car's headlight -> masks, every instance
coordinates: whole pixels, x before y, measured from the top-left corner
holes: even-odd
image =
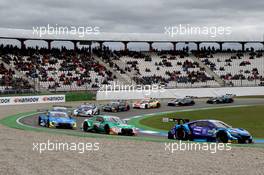
[[[235,131],[231,131],[230,134],[233,135],[238,135],[239,133]]]
[[[134,127],[132,128],[133,132],[133,133],[137,133],[139,129]]]
[[[51,123],[50,121],[50,125],[51,125],[55,126],[57,123],[52,121]]]

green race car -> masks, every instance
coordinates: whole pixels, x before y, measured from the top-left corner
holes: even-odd
[[[137,135],[137,130],[134,126],[126,124],[127,123],[119,118],[120,117],[112,116],[98,115],[87,119],[83,121],[83,131],[86,132],[94,132],[110,134],[115,135],[122,135],[133,136]]]

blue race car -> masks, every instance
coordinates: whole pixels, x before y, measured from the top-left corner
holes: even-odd
[[[249,132],[241,128],[233,128],[225,123],[221,121],[217,120],[201,120],[191,121],[191,122],[187,119],[177,119],[173,118],[167,120],[171,121],[178,122],[168,133],[168,139],[188,140],[193,141],[203,141],[212,142],[233,143],[253,143],[253,139]]]
[[[70,116],[69,116],[67,112],[57,111],[50,111],[46,113],[48,114],[41,114],[38,118],[38,124],[41,126],[51,128],[65,128],[76,129],[77,126],[76,121],[75,119]]]

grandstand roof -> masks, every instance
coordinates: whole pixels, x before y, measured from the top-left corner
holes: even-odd
[[[70,33],[66,34],[44,34],[40,36],[40,34],[33,30],[21,29],[0,28],[0,38],[5,39],[18,39],[41,40],[47,40],[70,41],[74,41],[72,40],[81,41],[92,41],[115,42],[122,42],[126,41],[133,42],[253,42],[263,42],[262,37],[256,38],[251,38],[244,35],[242,40],[241,37],[232,35],[223,37],[224,36],[218,37],[214,37],[206,35],[179,35],[172,37],[167,34],[163,33],[107,33],[101,32],[97,34],[87,34],[83,36],[80,34],[75,35]]]

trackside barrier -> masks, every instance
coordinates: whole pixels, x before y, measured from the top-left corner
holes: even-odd
[[[43,95],[39,96],[23,96],[5,97],[0,97],[0,105],[12,105],[29,104],[33,104],[48,103],[52,103],[65,102],[65,95]]]
[[[117,91],[97,91],[96,99],[99,100],[105,100],[124,99],[140,99],[148,97],[157,98],[176,98],[188,96],[199,97],[213,97],[228,94],[234,94],[237,96],[251,96],[264,95],[264,87],[225,87],[221,88],[197,88],[175,89],[166,89],[151,91],[147,90],[143,91],[131,91],[127,90]]]

